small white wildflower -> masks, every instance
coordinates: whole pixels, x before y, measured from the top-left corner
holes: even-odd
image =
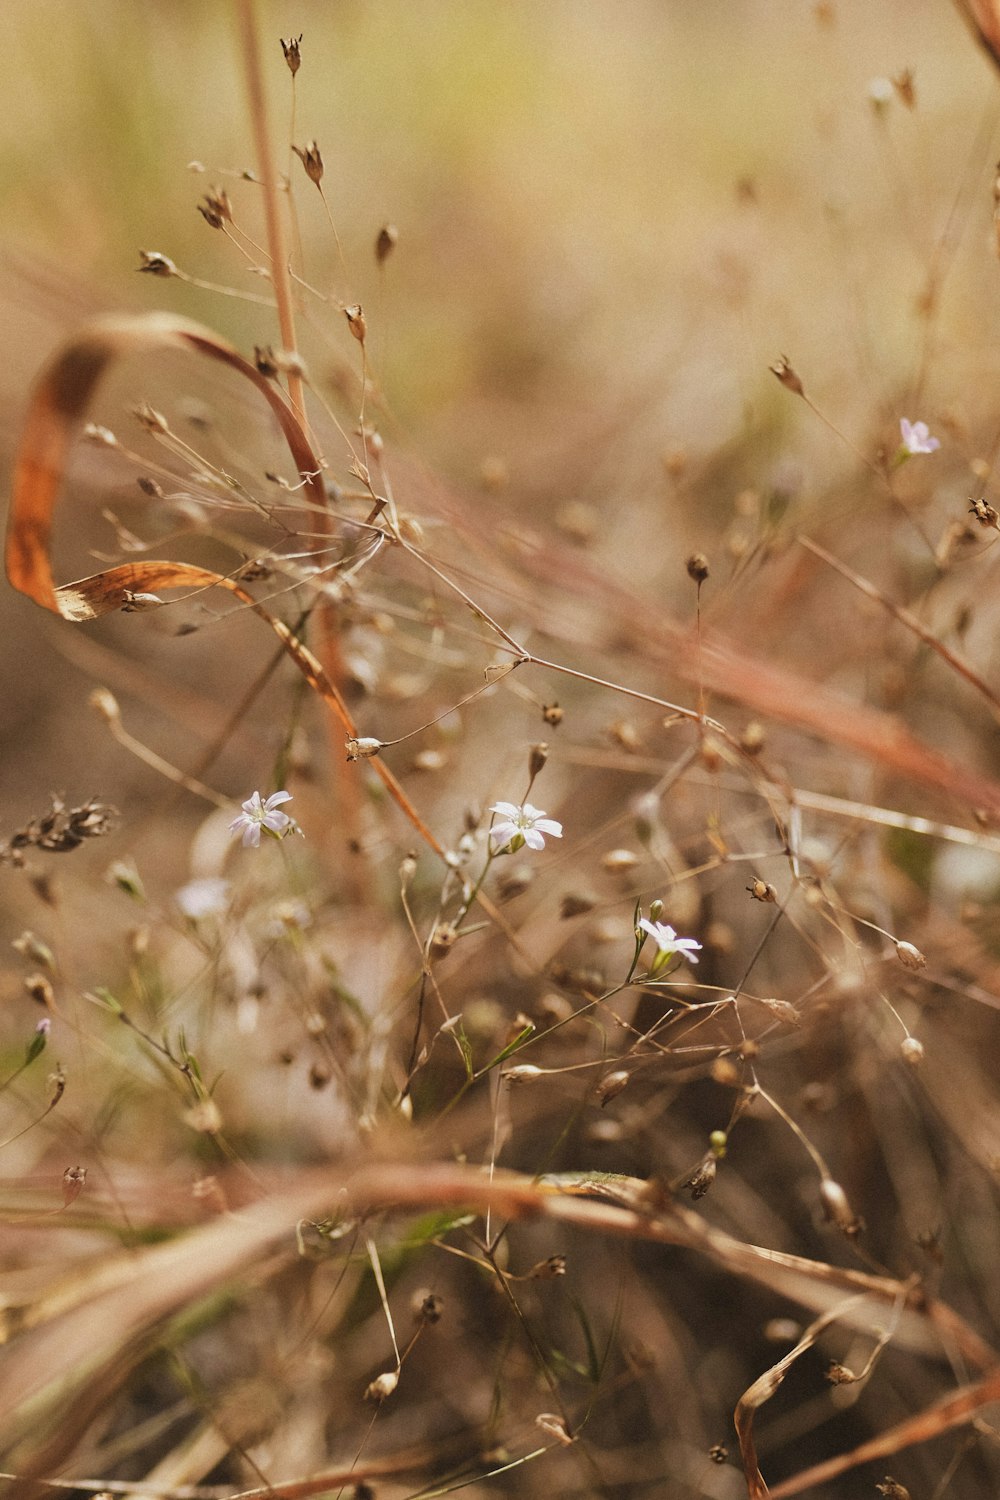
[[[897,462],[901,462],[910,457],[923,454],[930,454],[940,449],[940,440],[930,435],[928,425],[922,421],[912,423],[902,417],[900,424],[902,442]]]
[[[278,790],[262,802],[259,791],[255,791],[250,799],[243,802],[241,812],[230,825],[230,832],[233,836],[242,835],[243,847],[260,847],[262,829],[280,839],[297,827],[293,819],[279,810],[280,804],[292,800],[288,791]]]
[[[540,851],[544,846],[544,836],[562,837],[562,824],[547,817],[545,813],[529,804],[517,805],[502,800],[489,809],[500,819],[492,825],[489,835],[493,853],[512,853],[524,846]]]
[[[678,937],[672,926],[641,917],[638,927],[653,938],[657,946],[657,953],[650,970],[655,973],[662,969],[669,960],[678,955],[695,964],[699,961],[695,952],[701,950],[702,945],[694,939]]]
[[[216,877],[208,877],[194,880],[177,890],[174,899],[183,915],[194,921],[224,913],[228,906],[231,887],[229,881]]]

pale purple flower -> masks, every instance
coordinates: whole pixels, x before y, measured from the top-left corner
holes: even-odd
[[[930,435],[928,425],[922,421],[911,423],[905,418],[901,418],[900,423],[902,442],[900,453],[901,458],[933,453],[940,448],[940,440]]]
[[[243,847],[260,847],[262,829],[279,838],[283,837],[296,826],[293,819],[279,809],[279,805],[292,799],[288,791],[278,790],[262,802],[259,791],[255,791],[250,799],[242,803],[242,811],[230,825],[230,832],[233,836],[242,835]]]
[[[657,953],[653,968],[661,968],[671,958],[678,955],[695,964],[699,961],[695,954],[703,946],[694,939],[678,937],[672,926],[641,917],[638,926],[655,940],[657,947]]]
[[[489,836],[493,853],[514,852],[525,845],[533,850],[541,850],[544,846],[544,836],[562,837],[562,824],[547,817],[545,813],[529,804],[518,805],[502,801],[491,806],[490,811],[498,816],[499,820],[493,823]]]

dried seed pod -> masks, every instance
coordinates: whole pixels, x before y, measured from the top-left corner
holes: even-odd
[[[557,702],[550,705],[543,705],[542,713],[544,721],[552,727],[556,727],[561,723],[564,716],[564,711]]]
[[[841,1185],[832,1179],[824,1177],[820,1183],[820,1196],[826,1218],[849,1238],[856,1238],[862,1228],[860,1219],[854,1214],[846,1194]]]
[[[558,1254],[550,1257],[533,1265],[526,1274],[527,1279],[549,1280],[558,1278],[566,1274],[566,1256]]]
[[[376,237],[375,246],[375,253],[376,261],[379,265],[383,264],[395,248],[398,242],[399,234],[395,224],[387,223],[380,228]]]
[[[926,964],[926,957],[920,950],[908,942],[896,941],[895,946],[897,956],[903,965],[909,969],[914,970],[922,969]]]
[[[142,263],[137,269],[140,273],[145,273],[166,278],[175,277],[179,274],[175,263],[168,257],[158,252],[150,252],[140,249],[139,253]]]
[[[344,308],[344,313],[352,336],[363,345],[366,337],[367,327],[363,310],[360,304],[355,304]]]
[[[293,78],[301,65],[300,46],[304,35],[300,33],[298,37],[280,38],[281,45],[285,61]]]
[[[775,903],[777,899],[776,888],[771,884],[755,876],[750,884],[745,888],[751,895],[753,899],[763,903]]]
[[[372,758],[378,754],[385,743],[373,737],[349,738],[346,744],[347,758],[349,762]]]
[[[804,395],[803,385],[799,377],[790,364],[786,356],[782,355],[776,362],[769,367],[771,371],[781,383],[795,394],[800,396]]]
[[[694,552],[686,560],[686,570],[690,578],[700,587],[709,577],[709,565],[707,557],[703,553]]]
[[[545,766],[549,755],[549,745],[544,742],[539,742],[530,746],[529,757],[529,774],[533,780]]]
[[[602,1108],[625,1089],[630,1081],[631,1075],[627,1070],[616,1070],[603,1076],[595,1086],[595,1093]]]
[[[696,1201],[705,1196],[714,1183],[717,1173],[717,1160],[714,1154],[709,1151],[692,1174],[681,1185],[690,1192],[692,1199]]]
[[[324,174],[324,165],[320,148],[315,140],[311,140],[303,147],[293,145],[292,149],[299,158],[309,179],[319,187]]]
[[[925,1050],[922,1043],[916,1038],[908,1035],[901,1044],[900,1051],[903,1058],[911,1067],[917,1067],[923,1062],[925,1055]]]

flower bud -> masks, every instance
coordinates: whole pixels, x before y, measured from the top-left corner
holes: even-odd
[[[281,45],[285,61],[293,78],[301,66],[300,45],[302,41],[302,33],[298,37],[280,38]]]

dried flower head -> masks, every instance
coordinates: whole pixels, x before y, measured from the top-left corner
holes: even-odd
[[[300,50],[303,34],[299,33],[298,37],[280,38],[281,45],[285,61],[293,78],[301,66],[301,55]]]
[[[299,158],[309,179],[318,186],[320,185],[324,174],[324,165],[320,148],[315,140],[311,140],[303,147],[293,145],[292,149]]]

